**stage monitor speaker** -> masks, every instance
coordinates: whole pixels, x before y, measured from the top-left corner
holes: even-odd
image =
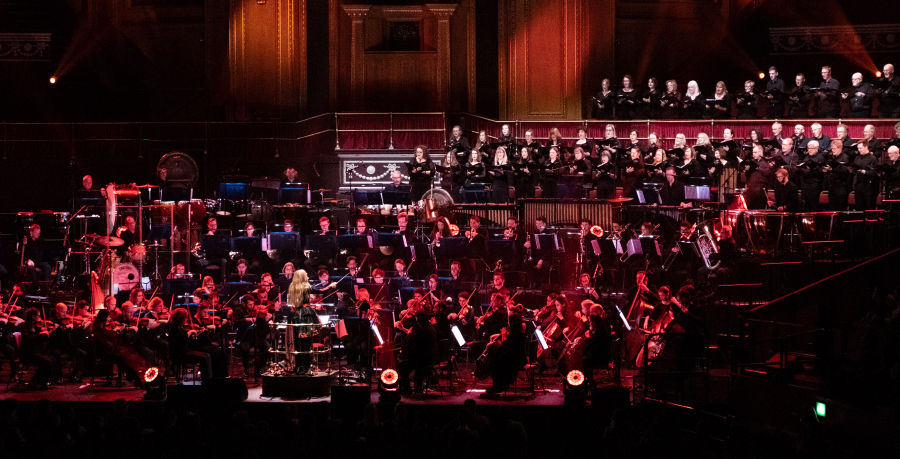
[[[593,408],[611,412],[621,408],[625,408],[630,405],[629,392],[628,388],[602,387],[593,389],[591,395],[591,405]]]
[[[205,404],[216,404],[223,405],[239,403],[248,399],[248,390],[243,380],[236,378],[208,378],[197,384],[175,384],[167,386],[167,400],[171,403],[200,405]]]
[[[371,389],[369,385],[365,384],[354,384],[356,385],[338,386],[332,386],[331,391],[332,416],[337,419],[340,419],[346,422],[362,418],[364,408],[371,400]]]

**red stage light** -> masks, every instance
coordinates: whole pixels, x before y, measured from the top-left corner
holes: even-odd
[[[877,71],[876,70],[875,75],[877,78],[881,78],[882,77],[882,73],[881,71]]]
[[[153,381],[158,377],[159,373],[159,369],[156,367],[151,367],[144,371],[144,381],[148,383],[149,383]]]
[[[399,379],[399,376],[396,370],[391,369],[387,369],[382,372],[380,377],[381,381],[384,386],[391,386],[397,383]]]
[[[49,81],[51,85],[52,84],[55,84],[57,80],[55,77],[50,77]]]
[[[583,373],[579,370],[572,370],[567,374],[566,379],[569,385],[574,387],[579,386],[585,381],[585,377]]]
[[[765,78],[765,74],[764,72],[760,72],[759,75],[759,79],[763,79]]]

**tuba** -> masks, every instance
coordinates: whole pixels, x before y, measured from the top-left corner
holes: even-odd
[[[716,262],[715,265],[711,265],[710,256],[713,253],[718,253],[718,249],[714,238],[710,231],[708,223],[701,225],[702,230],[699,234],[697,240],[697,246],[702,257],[706,267],[711,270],[717,269],[720,265],[720,261]]]

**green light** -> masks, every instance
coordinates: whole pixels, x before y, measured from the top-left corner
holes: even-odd
[[[821,417],[825,417],[826,415],[826,407],[825,403],[820,402],[816,402],[816,414]]]

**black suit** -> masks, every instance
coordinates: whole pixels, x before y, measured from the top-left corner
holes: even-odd
[[[775,208],[778,209],[784,207],[783,212],[797,212],[800,208],[800,203],[797,186],[793,182],[789,181],[784,185],[776,181],[774,188]]]
[[[676,206],[685,201],[685,185],[676,178],[670,185],[668,180],[664,180],[662,188],[660,190],[660,194],[662,201],[661,205],[670,206]]]
[[[436,330],[427,319],[418,319],[406,340],[404,351],[398,364],[399,384],[401,390],[408,391],[410,387],[409,375],[411,371],[440,363],[439,356]],[[421,387],[424,375],[417,371],[415,379],[417,389]]]

